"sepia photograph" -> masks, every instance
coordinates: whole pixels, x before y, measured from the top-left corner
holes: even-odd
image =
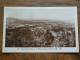
[[[4,7],[4,20],[3,37],[3,52],[79,52],[78,34],[78,26],[77,11],[77,7],[75,6],[71,6],[73,7]]]

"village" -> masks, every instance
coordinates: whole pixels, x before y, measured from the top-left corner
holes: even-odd
[[[74,27],[73,27],[66,23],[65,26],[62,24],[57,23],[53,23],[47,22],[48,23],[44,22],[46,23],[37,23],[33,24],[35,23],[27,24],[28,23],[24,24],[15,25],[11,27],[10,26],[7,28],[6,29],[6,47],[75,47],[75,32]]]

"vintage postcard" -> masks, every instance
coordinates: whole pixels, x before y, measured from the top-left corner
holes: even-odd
[[[54,52],[59,53],[78,53],[79,51],[78,33],[78,26],[77,11],[77,7],[75,6],[71,6],[73,7],[4,7],[4,21],[3,26],[4,24],[3,31],[3,47],[2,52],[7,53],[22,53],[20,52],[25,53],[38,52],[43,53],[48,52],[53,53],[51,52],[56,53]]]

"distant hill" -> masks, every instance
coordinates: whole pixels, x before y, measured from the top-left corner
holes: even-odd
[[[29,20],[31,19],[27,20],[29,19],[25,20],[14,18],[9,17],[7,18],[6,19],[6,24],[7,22],[6,26],[8,27],[9,26],[13,26],[23,24],[41,24],[39,23],[44,24],[54,24],[52,23],[56,24],[55,23],[63,25],[70,25],[68,26],[73,25],[71,23],[67,23],[62,21],[58,21],[54,20],[56,21],[51,21],[43,19]]]

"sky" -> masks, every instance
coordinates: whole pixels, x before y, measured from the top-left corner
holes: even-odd
[[[75,7],[5,7],[4,10],[4,14],[6,17],[10,17],[15,18],[27,20],[28,19],[33,19],[31,20],[40,19],[45,19],[53,21],[54,20],[62,21],[69,22],[67,21],[72,22],[74,23],[77,17],[77,8]]]

